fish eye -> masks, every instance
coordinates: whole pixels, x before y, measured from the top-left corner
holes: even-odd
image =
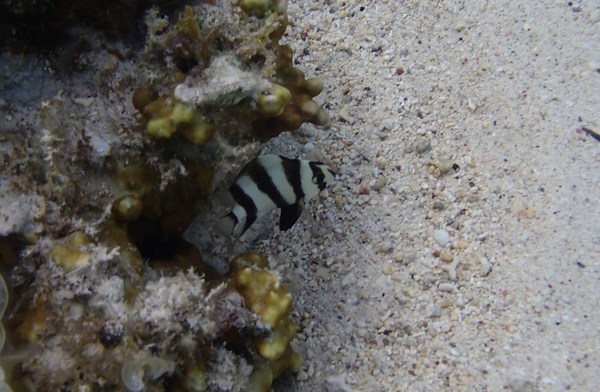
[[[312,182],[315,184],[319,184],[323,182],[325,179],[325,175],[322,173],[316,173],[312,178]]]

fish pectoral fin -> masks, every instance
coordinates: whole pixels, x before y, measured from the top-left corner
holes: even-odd
[[[236,220],[234,215],[231,213],[221,218],[215,225],[214,228],[217,233],[221,234],[228,235],[232,234],[234,229],[236,225]]]
[[[279,226],[281,231],[285,231],[291,228],[296,222],[300,216],[303,210],[303,206],[301,202],[299,202],[294,204],[287,206],[281,208],[280,222]]]

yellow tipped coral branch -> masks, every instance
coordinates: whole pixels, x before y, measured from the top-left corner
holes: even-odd
[[[197,145],[201,145],[207,142],[212,138],[214,130],[213,126],[206,121],[191,105],[183,103],[171,96],[162,96],[148,104],[144,107],[143,112],[149,119],[146,126],[149,134],[158,139],[169,139],[178,133],[189,141]]]
[[[247,308],[257,315],[262,322],[271,328],[271,335],[257,343],[257,349],[260,355],[267,360],[273,361],[278,359],[287,351],[290,341],[295,337],[296,326],[289,318],[292,302],[292,297],[276,276],[266,269],[266,259],[262,255],[254,253],[237,256],[232,263],[234,270],[234,274],[232,278],[234,286],[243,297]]]

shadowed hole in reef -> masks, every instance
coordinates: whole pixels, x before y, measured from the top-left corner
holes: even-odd
[[[11,235],[9,236],[0,236],[0,271],[3,276],[7,276],[10,269],[11,269],[17,264],[19,259],[19,255],[25,247],[26,243],[16,235]]]
[[[160,240],[151,237],[133,243],[138,249],[143,259],[152,261],[155,260],[165,260],[170,259],[177,255],[182,241],[176,239],[164,240]]]
[[[297,386],[296,376],[292,373],[288,371],[284,373],[280,376],[274,380],[272,386],[274,391],[282,390],[286,390],[291,389]]]
[[[58,48],[70,39],[75,38],[81,33],[76,27],[92,28],[102,32],[110,41],[123,40],[133,45],[144,40],[140,39],[145,35],[145,25],[139,21],[146,10],[156,4],[162,13],[168,13],[180,7],[180,1],[172,0],[140,0],[107,2],[103,0],[85,1],[20,1],[15,5],[10,2],[3,2],[0,6],[0,48],[6,48],[15,53],[33,53],[41,51],[51,51]]]
[[[130,223],[127,229],[128,234],[131,241],[139,251],[144,260],[152,261],[169,260],[183,254],[189,254],[194,251],[189,248],[193,246],[181,238],[185,227],[178,228],[170,232],[164,229],[161,221],[151,221],[143,219],[138,221]]]
[[[182,238],[183,231],[177,233],[170,236],[166,237],[158,225],[145,221],[132,223],[129,227],[129,235],[132,242],[138,249],[143,260],[146,260],[148,264],[152,269],[159,270],[164,274],[169,275],[178,271],[186,271],[192,268],[198,273],[203,274],[208,281],[214,281],[220,278],[219,274],[212,268],[203,262],[201,254],[195,246]]]
[[[198,65],[198,62],[194,59],[192,58],[182,57],[176,59],[176,65],[182,72],[187,74],[191,69]]]

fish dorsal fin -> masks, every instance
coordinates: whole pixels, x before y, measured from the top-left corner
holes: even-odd
[[[280,225],[279,223],[280,230],[285,231],[291,228],[296,222],[300,216],[302,212],[303,208],[302,202],[300,201],[296,203],[281,208]]]

